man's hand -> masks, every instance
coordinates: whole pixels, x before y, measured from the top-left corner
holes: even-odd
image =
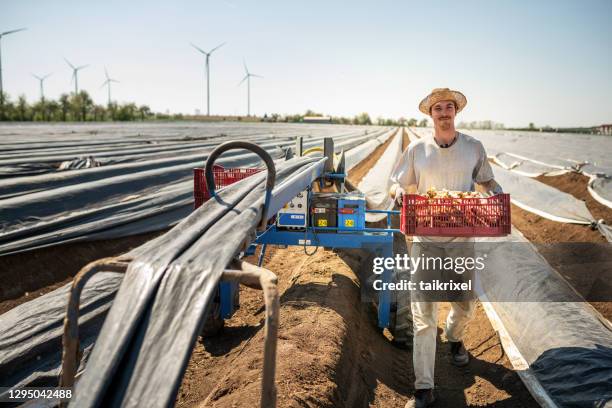
[[[390,196],[395,199],[396,202],[401,206],[402,204],[403,196],[406,192],[399,184],[395,184],[391,187],[390,192]]]
[[[490,196],[503,193],[503,190],[501,186],[493,179],[486,182],[481,184],[481,185]]]

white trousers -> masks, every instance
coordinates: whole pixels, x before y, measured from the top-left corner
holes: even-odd
[[[432,300],[424,301],[415,294],[410,304],[412,313],[414,338],[413,339],[413,362],[415,373],[415,389],[429,389],[434,388],[434,373],[436,350],[438,302]],[[473,314],[475,301],[469,297],[450,301],[451,309],[446,320],[445,333],[448,340],[454,342],[462,340],[465,328]],[[420,256],[433,257],[437,256],[456,257],[474,256],[473,243],[466,243],[444,246],[428,243],[416,243],[412,243],[411,256],[416,259]],[[421,279],[438,278],[443,277],[443,272],[439,270],[417,270],[413,277],[417,281]],[[459,278],[469,279],[473,277],[473,271],[469,271],[460,275],[450,276],[455,280]]]
[[[438,302],[411,302],[411,307],[413,318],[414,335],[413,344],[413,364],[415,372],[415,389],[429,389],[434,388],[434,372],[436,352],[437,322],[437,316]],[[463,302],[451,302],[451,309],[447,317],[445,331],[447,337],[449,341],[461,341],[466,325],[472,317],[474,308],[474,301],[467,301]]]

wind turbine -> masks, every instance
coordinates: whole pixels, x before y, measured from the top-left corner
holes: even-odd
[[[1,41],[2,37],[7,35],[26,30],[26,28],[21,28],[19,29],[11,30],[4,32],[0,33],[0,102],[3,103],[4,99],[3,87],[2,74],[1,53]]]
[[[75,88],[75,95],[79,94],[78,93],[78,71],[85,68],[89,66],[90,65],[84,65],[76,67],[72,64],[65,58],[64,59],[69,66],[70,66],[73,71],[72,80],[74,80]]]
[[[50,76],[52,74],[48,74],[43,77],[40,77],[34,74],[31,75],[40,81],[40,87],[41,101],[45,102],[44,101],[44,90],[43,86],[44,80]]]
[[[250,78],[252,77],[263,78],[262,76],[250,73],[247,68],[246,61],[243,61],[246,74],[242,81],[237,85],[241,85],[246,79],[247,83],[247,116],[250,116]]]
[[[111,84],[112,82],[119,83],[119,81],[114,79],[110,78],[106,69],[107,68],[104,69],[106,80],[101,86],[100,88],[104,87],[106,85],[108,89],[108,104],[110,107],[111,103]]]
[[[218,49],[226,43],[224,42],[211,50],[211,51],[207,52],[198,47],[192,43],[190,43],[196,50],[205,55],[206,81],[207,84],[206,89],[207,111],[207,116],[210,116],[210,62],[209,64],[210,57],[213,52]]]

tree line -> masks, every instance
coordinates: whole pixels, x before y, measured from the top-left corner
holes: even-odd
[[[456,127],[466,129],[474,129],[495,130],[501,130],[505,129],[505,124],[496,122],[489,120],[483,121],[461,122]]]
[[[6,93],[0,98],[0,121],[28,122],[33,121],[58,122],[118,121],[175,120],[242,120],[242,117],[224,116],[206,117],[164,113],[154,113],[147,104],[138,106],[134,103],[125,103],[121,104],[113,102],[105,106],[94,102],[87,91],[82,90],[77,94],[62,94],[57,100],[44,98],[30,104],[23,94],[13,101]],[[352,117],[331,116],[328,123],[354,125],[414,126],[425,127],[429,124],[427,118],[422,120],[401,118],[397,119],[382,118],[372,119],[369,114],[364,112]],[[285,115],[275,114],[267,114],[260,118],[254,117],[246,118],[252,121],[279,122],[299,123],[304,121],[304,117],[321,117],[325,115],[308,110],[303,114]]]
[[[51,99],[42,99],[34,103],[29,103],[23,94],[14,101],[6,93],[0,97],[0,121],[45,121],[60,122],[105,121],[133,121],[149,119],[156,116],[147,105],[137,105],[133,103],[127,103],[121,104],[113,102],[105,106],[95,103],[87,92],[83,90],[76,94],[62,94],[57,100]]]
[[[384,118],[380,117],[375,120],[372,120],[369,114],[365,112],[351,117],[331,116],[329,119],[330,123],[334,124],[357,125],[370,125],[375,124],[383,126],[401,126],[424,127],[428,127],[428,119],[423,119],[418,122],[416,118],[408,119],[402,117],[397,119]],[[304,117],[322,117],[326,115],[309,110],[308,109],[303,115],[301,114],[282,116],[278,114],[266,115],[263,119],[264,121],[277,122],[288,122],[297,123],[304,122]]]

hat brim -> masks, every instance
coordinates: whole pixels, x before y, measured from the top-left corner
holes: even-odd
[[[433,93],[429,95],[420,102],[419,106],[419,110],[423,113],[427,115],[431,115],[430,110],[432,106],[441,101],[449,100],[455,102],[457,109],[457,114],[465,107],[467,103],[467,99],[461,92],[452,90],[445,90],[445,91]]]

